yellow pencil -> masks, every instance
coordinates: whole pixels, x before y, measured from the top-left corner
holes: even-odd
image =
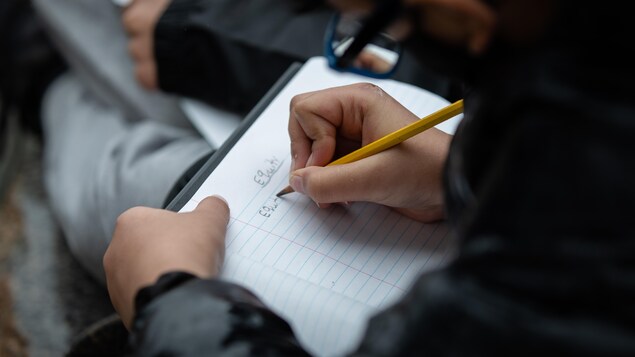
[[[463,112],[463,100],[461,99],[417,121],[402,128],[379,139],[328,164],[327,166],[331,166],[344,164],[354,162],[381,152],[394,146],[430,128]],[[280,197],[293,191],[292,187],[288,186],[275,196]]]

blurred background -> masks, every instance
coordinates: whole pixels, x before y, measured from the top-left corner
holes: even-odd
[[[52,48],[41,25],[34,16],[27,1],[1,0],[0,5],[0,356],[61,356],[68,353],[72,345],[114,312],[111,306],[105,289],[90,278],[72,257],[51,213],[42,184],[42,142],[39,125],[39,101],[44,87],[52,77],[64,68],[64,64]]]

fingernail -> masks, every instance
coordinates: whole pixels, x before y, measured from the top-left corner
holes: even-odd
[[[294,190],[296,192],[301,193],[305,193],[303,185],[302,177],[301,177],[297,175],[293,175],[290,180],[290,185]]]

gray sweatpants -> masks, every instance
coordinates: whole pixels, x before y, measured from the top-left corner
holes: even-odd
[[[211,151],[209,144],[193,131],[149,120],[133,122],[125,121],[121,112],[98,101],[73,74],[66,74],[57,80],[47,92],[43,108],[45,184],[54,213],[74,255],[93,276],[104,283],[102,258],[111,238],[118,215],[127,209],[138,205],[160,207],[171,189],[185,171],[198,160]]]
[[[111,238],[118,215],[130,207],[139,205],[160,207],[173,186],[187,169],[212,149],[191,126],[180,110],[178,99],[160,92],[148,92],[139,87],[133,75],[133,64],[127,53],[127,38],[121,26],[121,12],[108,0],[33,0],[34,8],[45,24],[52,38],[72,69],[52,85],[46,94],[42,114],[45,144],[44,152],[45,184],[54,213],[74,255],[93,276],[104,283],[102,258]]]

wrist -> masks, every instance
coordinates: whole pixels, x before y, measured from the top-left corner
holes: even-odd
[[[177,271],[171,271],[173,272],[168,272],[161,275],[154,284],[143,287],[137,292],[134,299],[135,311],[138,311],[142,309],[155,298],[175,288],[192,279],[196,278],[196,276],[187,272]]]
[[[137,314],[152,301],[158,297],[191,280],[197,278],[196,275],[182,271],[171,271],[162,274],[155,280],[136,289],[133,294],[132,299],[132,306],[127,308],[124,306],[120,309],[118,311],[125,326],[130,329]]]

